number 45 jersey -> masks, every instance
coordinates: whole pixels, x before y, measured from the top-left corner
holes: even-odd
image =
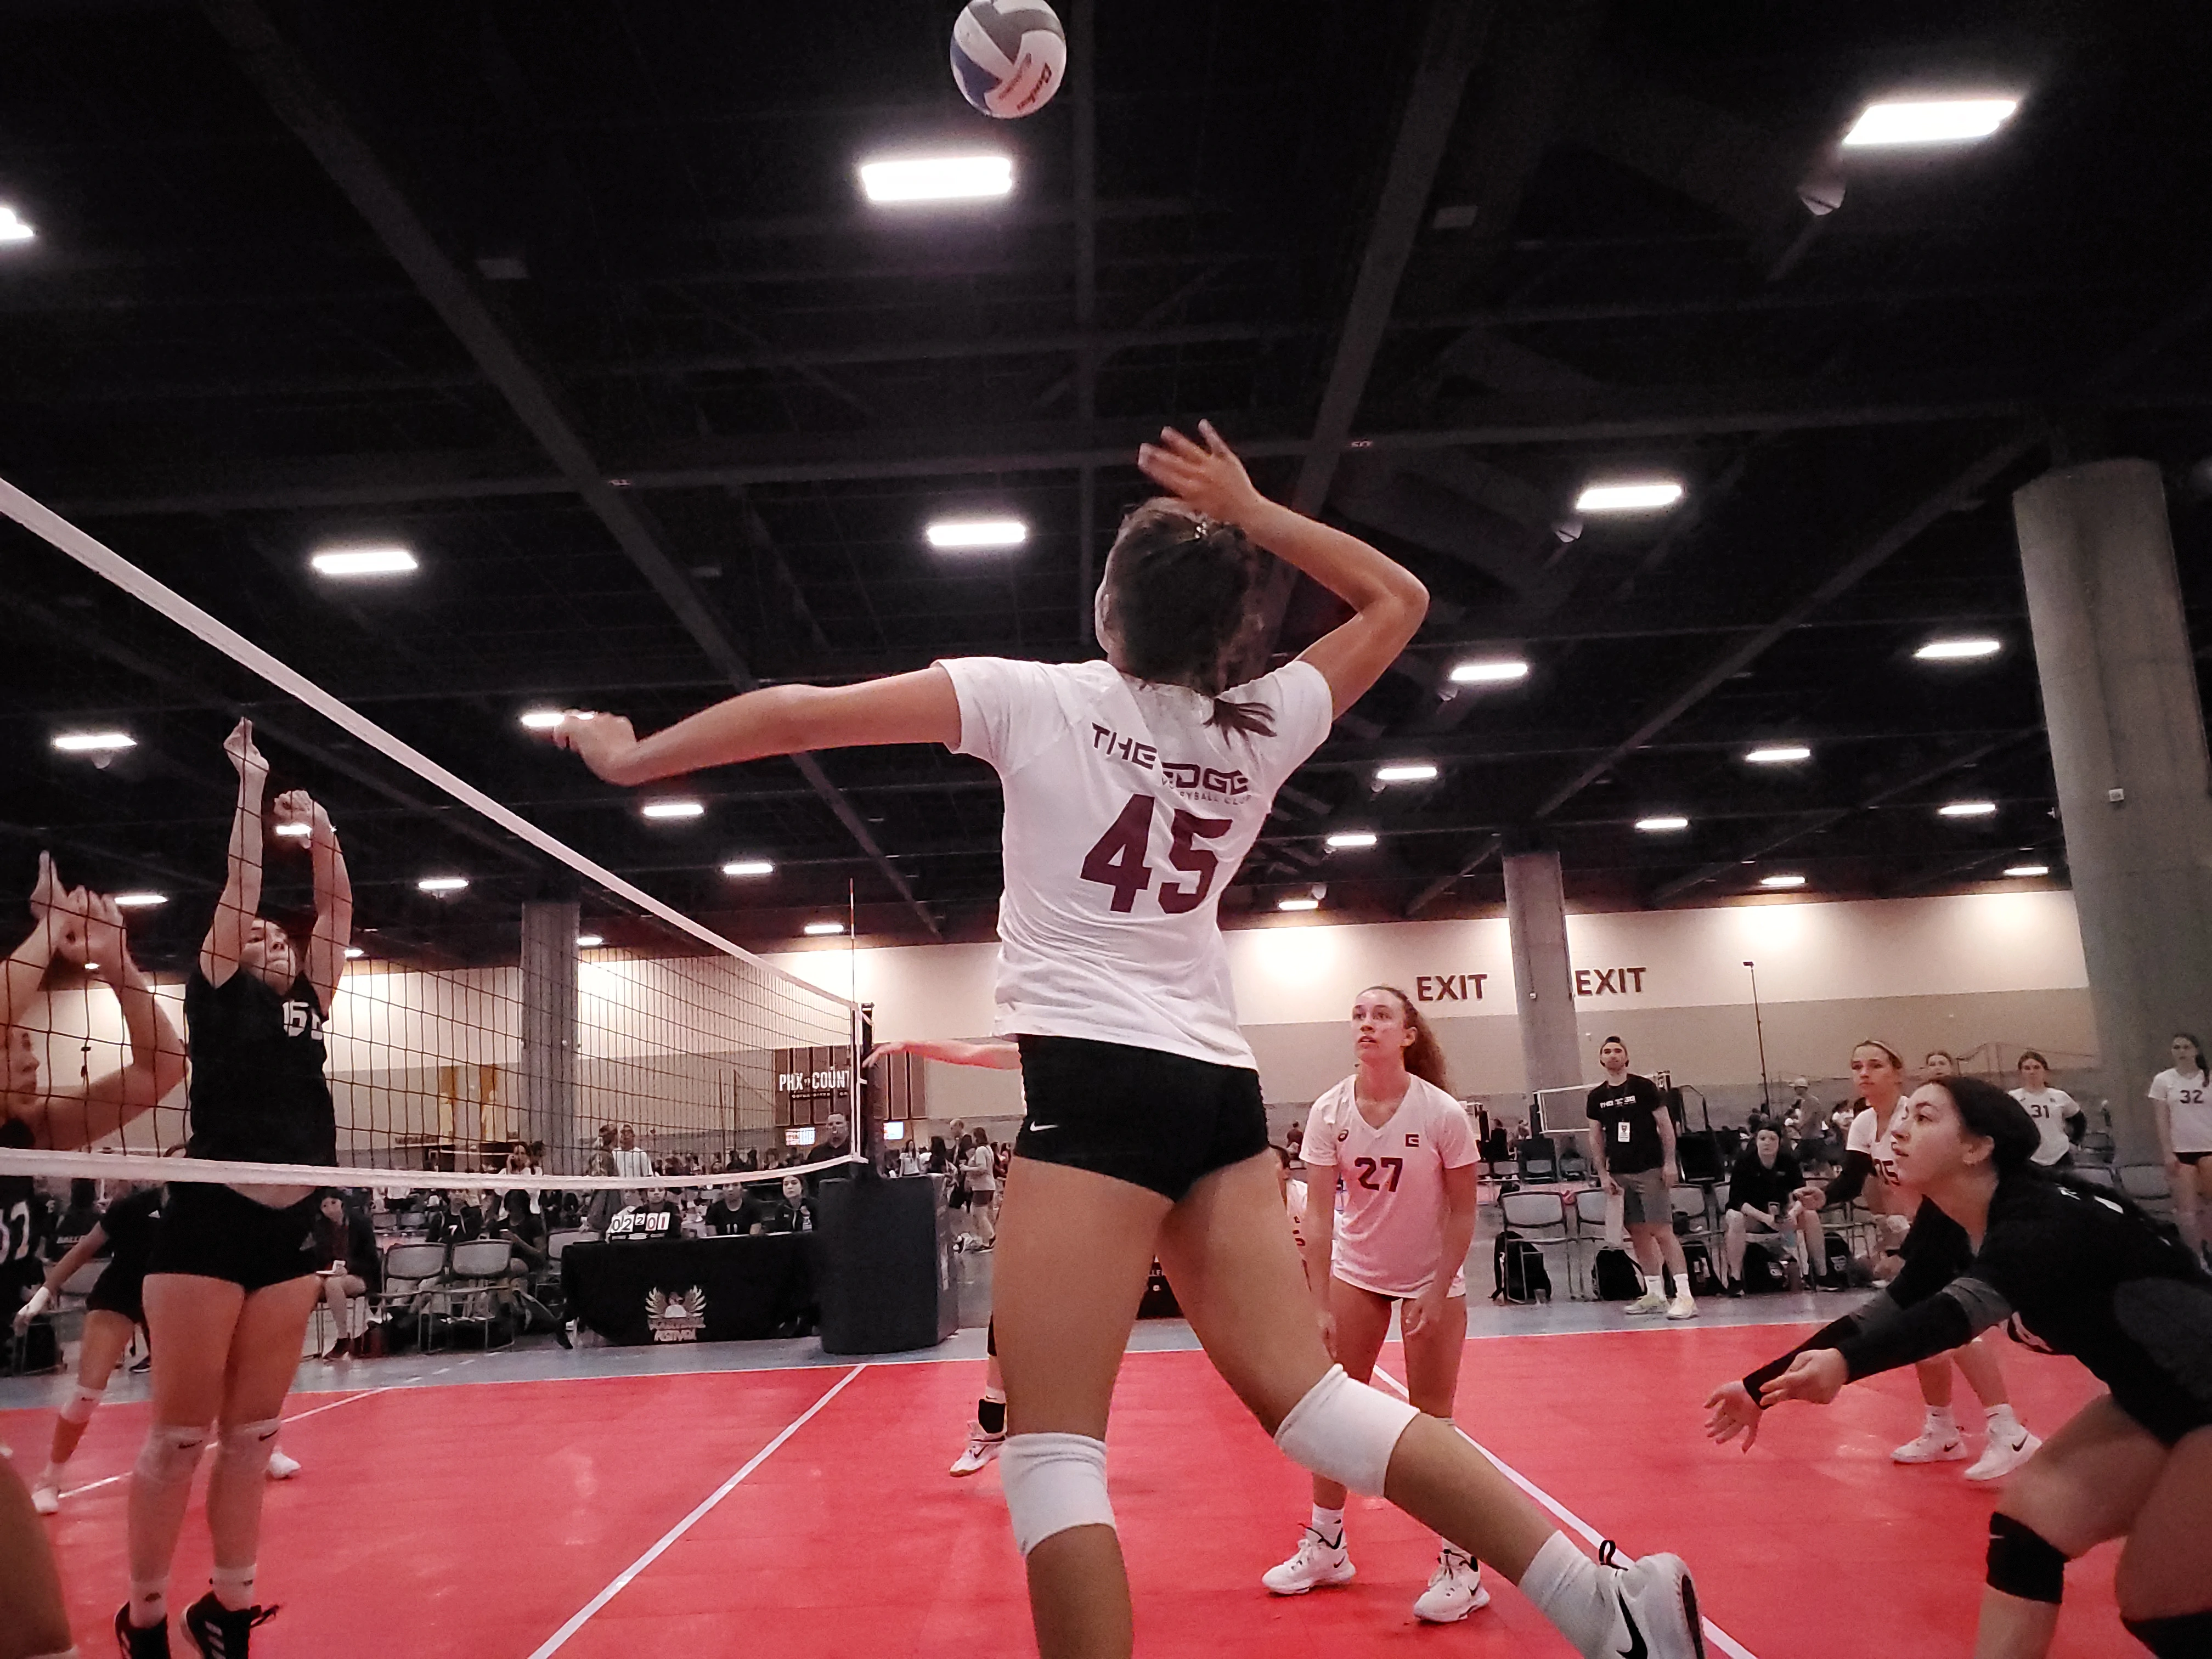
[[[1271,730],[1244,734],[1209,723],[1214,700],[1186,688],[1133,679],[1103,660],[1062,665],[995,658],[945,660],[958,698],[963,728],[956,751],[985,759],[1000,774],[1006,805],[994,1034],[1072,1036],[1126,1044],[1249,1069],[1255,1064],[1237,1025],[1226,957],[1216,920],[1220,896],[1264,825],[1279,786],[1325,739],[1333,720],[1329,686],[1317,669],[1299,661],[1223,694],[1225,700],[1250,706]]]

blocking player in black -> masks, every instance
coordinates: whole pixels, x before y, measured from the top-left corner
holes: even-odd
[[[1750,1376],[1714,1391],[1708,1431],[1717,1441],[1755,1441],[1762,1411],[1790,1399],[1828,1404],[1846,1383],[1956,1347],[1980,1331],[2008,1322],[2016,1338],[2079,1359],[2106,1388],[2012,1476],[1993,1516],[1978,1653],[1981,1659],[2041,1659],[2055,1632],[2065,1562],[2106,1539],[2124,1539],[2116,1583],[2123,1623],[2159,1659],[2212,1655],[2212,1282],[2177,1237],[2118,1195],[2033,1166],[2041,1136],[2028,1113],[2002,1091],[1977,1079],[1954,1076],[1922,1085],[1892,1135],[1899,1183],[1920,1199],[1904,1269],[1882,1294]]]
[[[264,1477],[319,1285],[311,1239],[321,1187],[295,1182],[240,1185],[173,1179],[143,1292],[152,1348],[153,1422],[131,1481],[128,1601],[116,1614],[117,1634],[132,1659],[167,1655],[167,1585],[196,1466],[212,1434],[219,1444],[205,1498],[214,1566],[210,1591],[185,1612],[185,1627],[204,1655],[244,1659],[253,1628],[272,1614],[253,1595]],[[261,915],[264,799],[269,769],[242,720],[224,744],[240,781],[223,890],[185,991],[191,1062],[190,1158],[323,1167],[337,1164],[334,1103],[325,1073],[324,1027],[342,975],[352,914],[351,885],[328,813],[303,791],[280,795],[270,811],[276,828],[304,827],[313,876],[315,921],[304,941]]]

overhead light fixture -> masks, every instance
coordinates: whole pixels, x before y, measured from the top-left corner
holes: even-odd
[[[1319,908],[1321,900],[1310,896],[1293,896],[1279,900],[1277,906],[1278,910],[1283,912],[1308,912],[1316,910]]]
[[[738,878],[764,877],[774,873],[775,866],[771,861],[764,860],[738,860],[726,863],[721,867],[721,872],[726,877]]]
[[[561,725],[565,717],[564,711],[552,708],[539,708],[525,711],[520,717],[520,723],[526,729],[536,731],[550,730]]]
[[[312,555],[309,564],[319,574],[336,578],[362,578],[410,573],[419,568],[410,550],[396,545],[345,549],[331,549]]]
[[[1680,482],[1670,480],[1643,480],[1588,485],[1576,499],[1575,510],[1580,513],[1620,513],[1661,510],[1673,507],[1681,500],[1685,489]]]
[[[453,894],[466,890],[470,884],[467,878],[456,876],[422,878],[416,884],[420,891],[436,895]]]
[[[1657,815],[1640,818],[1634,823],[1635,829],[1644,833],[1659,833],[1678,831],[1688,828],[1690,821],[1686,817],[1677,815]]]
[[[348,946],[343,952],[346,960],[357,960],[365,957],[366,952],[362,947],[356,946]]]
[[[1938,808],[1939,816],[1950,818],[1967,818],[1995,816],[1998,809],[1996,803],[1985,800],[1965,800],[1948,803]]]
[[[973,153],[966,155],[883,158],[860,163],[857,171],[867,200],[880,204],[904,204],[1001,198],[1010,194],[1013,183],[1012,159],[1002,154]]]
[[[312,825],[297,822],[289,822],[276,826],[273,832],[276,836],[289,839],[302,839],[309,837],[312,833]]]
[[[2023,864],[2007,867],[2002,872],[2005,877],[2010,878],[2028,878],[2043,877],[2050,875],[2050,866],[2040,864]]]
[[[111,901],[117,908],[125,909],[156,908],[167,902],[167,895],[152,890],[115,894]]]
[[[1470,660],[1458,664],[1450,670],[1449,678],[1454,684],[1509,684],[1525,679],[1529,672],[1529,665],[1525,660],[1508,659]]]
[[[1931,640],[1919,647],[1913,653],[1916,659],[1925,661],[1972,660],[1996,654],[2002,649],[2002,641],[1985,637],[1963,637]]]
[[[1771,744],[1755,748],[1747,752],[1744,758],[1747,763],[1755,764],[1783,764],[1801,762],[1810,758],[1812,751],[1808,746],[1801,744]]]
[[[1761,878],[1760,886],[1771,890],[1790,890],[1802,887],[1806,884],[1807,878],[1802,874],[1790,873],[1771,875]]]
[[[803,931],[806,936],[823,937],[844,934],[846,931],[845,924],[833,921],[817,921],[805,924]]]
[[[663,820],[692,819],[702,816],[706,809],[702,802],[686,799],[647,801],[641,808],[642,815],[648,819]]]
[[[579,934],[576,939],[577,947],[584,949],[594,949],[602,946],[605,941],[600,934],[586,933]]]
[[[1002,549],[1024,545],[1029,534],[1027,524],[1021,520],[979,518],[933,520],[926,527],[926,537],[932,547],[942,550],[966,550]]]
[[[58,751],[67,753],[110,754],[137,746],[136,740],[128,732],[109,730],[58,733],[52,740],[52,746]]]
[[[1876,101],[1868,106],[1842,141],[1844,148],[1870,148],[1973,141],[1990,136],[2011,117],[2020,104],[2016,98],[1949,98],[1946,99]]]
[[[21,243],[35,240],[36,233],[33,228],[21,219],[17,210],[11,205],[0,204],[0,243]]]
[[[1378,836],[1373,831],[1347,831],[1332,834],[1327,836],[1326,844],[1329,848],[1338,850],[1352,850],[1370,848],[1377,844]]]
[[[1436,764],[1425,763],[1409,763],[1385,765],[1378,768],[1373,776],[1376,784],[1382,785],[1432,781],[1439,775]]]

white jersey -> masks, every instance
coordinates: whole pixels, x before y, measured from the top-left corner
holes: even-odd
[[[2171,1067],[2159,1073],[2149,1086],[2148,1097],[2167,1104],[2173,1151],[2178,1153],[2212,1153],[2212,1078],[2202,1070],[2187,1078]]]
[[[944,661],[958,697],[963,727],[956,751],[988,760],[1000,775],[1006,799],[994,1036],[1060,1036],[1121,1043],[1237,1067],[1257,1069],[1237,1023],[1226,954],[1216,920],[1220,896],[1265,823],[1277,788],[1326,738],[1334,717],[1328,684],[1318,670],[1297,661],[1224,695],[1267,709],[1274,735],[1241,735],[1207,725],[1212,701],[1188,689],[1136,680],[1101,660],[1068,665],[981,657]]]
[[[1353,1286],[1395,1298],[1413,1297],[1429,1288],[1437,1271],[1445,1211],[1443,1171],[1474,1164],[1479,1149],[1466,1110],[1447,1092],[1417,1077],[1409,1077],[1407,1091],[1395,1111],[1380,1128],[1369,1124],[1358,1109],[1352,1078],[1339,1083],[1314,1102],[1303,1144],[1308,1167],[1328,1172],[1318,1176],[1324,1192],[1342,1175],[1342,1195],[1333,1241],[1332,1272]],[[1449,1295],[1465,1294],[1463,1262],[1455,1265]]]
[[[2042,1139],[2031,1161],[2043,1166],[2055,1165],[2073,1146],[2065,1128],[2067,1119],[2081,1114],[2081,1108],[2065,1091],[2047,1088],[2036,1091],[2016,1088],[2010,1092],[2034,1120]]]
[[[1892,1143],[1896,1126],[1908,1109],[1907,1101],[1900,1099],[1892,1114],[1887,1126],[1879,1126],[1878,1114],[1870,1107],[1863,1105],[1851,1121],[1846,1141],[1846,1152],[1864,1152],[1873,1161],[1875,1182],[1882,1190],[1882,1203],[1869,1201],[1869,1207],[1882,1209],[1893,1195],[1899,1180]]]

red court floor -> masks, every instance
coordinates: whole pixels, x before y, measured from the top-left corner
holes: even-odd
[[[500,1659],[927,1655],[957,1659],[1032,1650],[1019,1570],[994,1470],[962,1482],[944,1474],[969,1417],[981,1367],[969,1361],[419,1387],[298,1397],[283,1441],[306,1472],[270,1492],[260,1590],[284,1613],[256,1636],[256,1652]],[[1990,1495],[1960,1481],[1958,1465],[1897,1468],[1886,1450],[1917,1428],[1919,1403],[1909,1373],[1851,1389],[1836,1407],[1778,1413],[1749,1455],[1704,1442],[1699,1404],[1712,1384],[1765,1358],[1790,1339],[1773,1328],[1654,1329],[1471,1342],[1460,1393],[1460,1424],[1530,1484],[1632,1552],[1671,1547],[1691,1559],[1723,1652],[1765,1659],[1905,1659],[1969,1652]],[[1408,1611],[1432,1564],[1433,1541],[1382,1503],[1353,1500],[1354,1585],[1285,1601],[1265,1595],[1256,1577],[1294,1544],[1308,1489],[1195,1352],[1132,1353],[1123,1370],[1112,1431],[1114,1494],[1138,1600],[1139,1652],[1206,1659],[1431,1651],[1477,1658],[1569,1652],[1516,1592],[1493,1582],[1493,1606],[1455,1627],[1419,1626]],[[123,1588],[124,1481],[82,1491],[51,1524],[85,1650],[99,1651]],[[2114,1618],[2109,1547],[2073,1567],[2057,1654],[2081,1658],[2139,1653]],[[2005,1358],[2025,1417],[2047,1431],[2092,1392],[2078,1367],[2014,1349]],[[97,1418],[71,1473],[81,1486],[122,1474],[137,1451],[147,1407],[116,1405]],[[23,1411],[0,1413],[0,1433],[34,1469],[50,1419]],[[205,1582],[206,1537],[196,1509],[177,1567],[180,1602]]]

